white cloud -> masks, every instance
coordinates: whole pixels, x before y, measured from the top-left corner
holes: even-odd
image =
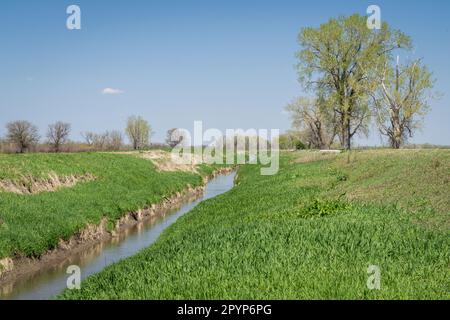
[[[124,91],[120,89],[111,88],[107,87],[102,90],[102,94],[115,95],[121,94],[125,92]]]

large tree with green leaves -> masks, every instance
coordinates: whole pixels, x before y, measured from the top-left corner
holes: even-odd
[[[134,150],[141,149],[149,144],[150,140],[151,131],[151,127],[149,123],[144,119],[140,116],[130,116],[127,122],[126,133],[132,145]]]
[[[316,28],[304,28],[299,35],[299,42],[302,49],[296,54],[299,60],[298,69],[300,82],[308,89],[314,91],[327,101],[327,105],[336,113],[339,123],[339,136],[342,146],[346,149],[351,149],[351,140],[354,135],[367,129],[371,114],[369,106],[369,93],[376,90],[377,84],[375,75],[380,66],[392,58],[392,51],[398,48],[408,48],[412,45],[409,37],[397,30],[392,30],[387,23],[383,23],[381,29],[377,30],[368,29],[365,16],[353,15],[348,17],[333,18]]]
[[[397,57],[397,62],[394,66],[387,64],[379,73],[379,89],[373,93],[375,109],[376,121],[381,134],[387,136],[391,147],[397,149],[401,147],[407,140],[408,138],[413,136],[414,131],[421,126],[423,117],[427,112],[429,108],[428,100],[431,96],[429,91],[433,88],[434,80],[428,68],[422,64],[421,60],[417,60],[401,65]]]

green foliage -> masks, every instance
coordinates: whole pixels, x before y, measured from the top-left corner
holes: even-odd
[[[336,196],[346,184],[355,192],[364,187],[364,180],[358,180],[364,172],[377,172],[379,181],[385,181],[385,188],[397,188],[389,178],[389,155],[380,154],[376,161],[371,161],[373,153],[361,158],[356,168],[347,166],[344,154],[336,159],[296,163],[297,153],[282,153],[280,171],[275,176],[261,176],[258,166],[245,165],[239,169],[237,186],[227,193],[204,202],[182,217],[164,232],[155,244],[136,255],[111,266],[83,282],[80,290],[67,290],[59,297],[67,299],[391,299],[449,299],[449,280],[448,267],[450,259],[448,230],[422,224],[417,218],[427,219],[437,215],[434,211],[412,211],[413,206],[400,208],[395,205],[395,197],[387,194],[381,203],[367,203],[363,201],[352,201],[342,196]],[[379,265],[382,273],[381,290],[367,290],[368,265]],[[446,154],[439,154],[439,161],[448,165],[449,161]],[[430,187],[440,184],[440,180],[424,180]],[[401,153],[395,161],[408,156]],[[430,174],[431,166],[421,174]],[[409,195],[410,200],[416,199],[416,195]],[[439,196],[448,199],[448,193]],[[411,188],[407,183],[402,188]]]
[[[288,132],[279,136],[279,146],[280,150],[294,150],[292,149],[298,150],[302,150],[306,148],[306,147],[297,134],[293,132]]]
[[[302,150],[306,149],[306,147],[304,143],[302,141],[298,140],[295,142],[295,146],[296,150]]]
[[[350,198],[366,202],[384,203],[388,201],[409,210],[420,210],[425,209],[424,205],[419,206],[418,199],[426,199],[426,207],[435,211],[434,219],[439,217],[446,225],[450,226],[448,215],[450,211],[450,186],[449,182],[450,162],[450,150],[446,149],[410,150],[401,150],[379,149],[381,150],[351,151],[350,163],[347,163],[347,154],[343,154],[331,165],[329,170],[336,177],[342,174],[346,176],[345,182],[341,182],[333,193],[336,196],[345,193]]]
[[[62,188],[55,192],[47,192],[31,195],[21,195],[0,191],[0,258],[16,255],[38,256],[57,245],[60,238],[67,239],[82,229],[88,224],[97,224],[105,216],[112,224],[126,213],[148,205],[160,202],[167,196],[183,190],[188,185],[197,186],[202,184],[202,176],[212,173],[213,167],[202,165],[199,169],[200,174],[181,172],[158,172],[150,161],[133,156],[110,153],[84,153],[62,154],[40,154],[0,155],[0,179],[20,180],[24,175],[38,178],[47,177],[50,171],[62,176],[90,173],[96,177],[94,181],[79,183],[73,187]]]
[[[432,77],[432,75],[419,59],[413,62],[402,65],[397,61],[396,67],[392,66],[385,67],[380,76],[380,88],[374,98],[374,103],[377,117],[376,120],[380,133],[388,137],[391,147],[398,149],[406,143],[409,137],[412,137],[416,129],[420,128],[424,117],[430,108],[428,104],[430,90],[433,88],[435,80]]]
[[[151,131],[151,127],[149,123],[140,116],[130,116],[127,122],[126,133],[129,139],[132,144],[134,150],[138,150],[145,148],[149,145],[150,141]]]
[[[337,214],[344,214],[349,212],[352,210],[352,206],[349,202],[332,199],[316,198],[304,201],[300,206],[293,211],[293,214],[299,217],[306,218],[310,218],[330,216]]]
[[[411,41],[409,37],[397,30],[392,30],[387,23],[383,23],[380,30],[369,30],[366,23],[367,18],[359,15],[353,15],[348,17],[333,18],[316,28],[303,28],[298,38],[302,49],[296,54],[299,60],[298,67],[299,80],[307,89],[314,90],[315,95],[335,113],[338,124],[338,132],[345,148],[350,149],[350,143],[353,136],[358,132],[367,133],[370,116],[368,101],[369,95],[375,91],[378,84],[374,75],[379,67],[384,65],[391,59],[393,50],[400,48],[411,48]]]

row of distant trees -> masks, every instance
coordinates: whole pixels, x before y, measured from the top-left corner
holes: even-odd
[[[127,147],[124,142],[124,136],[121,131],[115,130],[102,133],[97,133],[90,131],[80,133],[85,141],[81,143],[70,142],[71,127],[70,123],[59,121],[49,125],[43,142],[37,127],[28,121],[21,120],[11,122],[6,125],[6,136],[2,141],[12,147],[12,151],[22,153],[35,150],[40,151],[50,151],[54,152],[69,151],[98,150],[120,150]],[[152,133],[151,126],[146,120],[139,116],[133,116],[128,118],[126,125],[125,132],[130,144],[128,148],[136,150],[143,149],[150,146],[150,140]],[[67,148],[70,144],[71,148]]]
[[[0,140],[0,152],[8,151],[22,153],[31,151],[48,152],[55,152],[102,151],[115,151],[127,149],[140,150],[154,146],[159,147],[166,147],[173,148],[178,145],[183,144],[184,136],[184,131],[177,128],[168,129],[166,136],[165,144],[151,144],[150,140],[152,133],[151,125],[141,117],[132,116],[128,119],[125,130],[125,133],[129,140],[129,144],[125,145],[124,140],[124,136],[121,131],[116,130],[97,133],[90,131],[82,132],[83,142],[73,142],[69,139],[71,131],[71,127],[70,123],[59,121],[49,125],[43,143],[36,126],[27,121],[16,121],[6,124],[7,134],[4,142],[12,146],[12,149],[5,150]],[[235,149],[242,148],[247,151],[250,145],[254,145],[259,149],[260,138],[256,136],[239,136],[237,135],[230,138],[224,138],[221,142],[223,146],[227,146],[231,140]]]
[[[432,98],[431,90],[435,82],[430,72],[420,59],[400,63],[398,52],[412,52],[412,39],[400,31],[391,29],[387,23],[383,23],[380,30],[371,30],[367,27],[366,18],[358,15],[330,20],[316,28],[306,28],[301,31],[298,37],[301,49],[297,54],[299,80],[303,88],[310,95],[297,98],[285,108],[292,117],[292,131],[283,137],[285,143],[301,140],[308,147],[326,149],[335,145],[348,150],[355,135],[368,135],[370,124],[375,123],[380,133],[386,137],[391,148],[401,148],[420,126],[429,108],[428,100]]]

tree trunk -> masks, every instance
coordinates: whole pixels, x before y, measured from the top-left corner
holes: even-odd
[[[403,131],[400,122],[399,108],[395,107],[397,106],[392,106],[390,112],[390,119],[392,127],[392,131],[389,136],[391,147],[395,149],[399,149],[403,143]]]
[[[346,114],[341,122],[342,129],[342,142],[341,140],[342,148],[344,148],[346,150],[350,150],[351,148],[351,126],[350,117]]]
[[[394,149],[399,149],[403,142],[403,134],[402,129],[400,123],[400,109],[401,108],[396,105],[392,105],[394,106],[391,106],[391,113],[392,131],[391,144]],[[396,93],[400,92],[399,91],[399,68],[398,61],[397,59],[396,72]]]
[[[346,125],[347,133],[346,140],[347,138],[346,145],[346,150],[350,150],[351,148],[351,128],[350,119],[348,116],[347,120],[347,124]]]
[[[346,133],[345,122],[343,121],[341,121],[341,138],[340,140],[342,148],[345,149],[346,143]]]
[[[25,149],[26,149],[25,145],[22,141],[18,144],[19,148],[19,153],[22,153],[20,154],[24,153]]]

